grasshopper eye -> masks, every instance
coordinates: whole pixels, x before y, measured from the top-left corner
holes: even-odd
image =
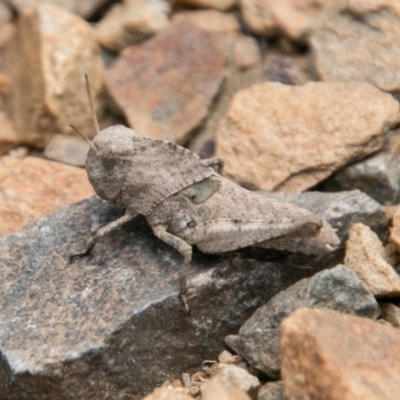
[[[187,223],[187,227],[192,228],[196,226],[198,224],[193,220],[192,220]]]

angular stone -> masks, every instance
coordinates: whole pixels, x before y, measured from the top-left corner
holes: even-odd
[[[272,37],[283,35],[293,40],[299,40],[304,41],[316,22],[318,18],[325,10],[331,2],[331,0],[287,0],[283,1],[265,0],[241,0],[241,12],[245,22],[250,29],[257,34]]]
[[[81,200],[89,196],[93,195],[94,191],[88,181],[85,170],[34,157],[19,158],[10,156],[2,156],[0,162],[0,236],[19,231],[35,219],[43,215],[51,212],[62,206]]]
[[[153,392],[146,396],[143,400],[192,400],[194,399],[190,396],[185,394],[174,388],[156,388]]]
[[[267,191],[284,191],[297,193],[313,186],[347,164],[362,158],[381,148],[384,134],[399,120],[399,104],[393,97],[366,83],[360,82],[310,82],[302,86],[288,86],[273,82],[257,84],[236,94],[231,103],[226,119],[219,126],[216,136],[216,155],[225,160],[225,174],[242,184],[252,185]]]
[[[393,327],[400,328],[400,308],[395,305],[391,303],[380,303],[381,311],[381,318],[382,318],[391,324]]]
[[[5,56],[5,73],[10,77],[10,87],[6,94],[5,104],[8,114],[13,121],[15,129],[23,140],[43,147],[55,133],[73,133],[69,125],[72,123],[84,132],[93,132],[93,127],[85,88],[84,73],[88,73],[94,98],[98,101],[103,86],[102,67],[98,45],[90,25],[78,17],[71,14],[64,9],[50,4],[41,4],[33,10],[25,10],[18,20],[17,33],[9,44]]]
[[[253,67],[261,62],[261,53],[257,42],[254,38],[250,36],[240,35],[237,39],[234,46],[234,55],[235,65],[238,70],[244,70],[248,68]]]
[[[84,18],[89,18],[98,10],[105,5],[111,1],[109,0],[45,0],[8,0],[6,1],[14,7],[19,13],[25,10],[35,8],[39,4],[47,3],[48,4],[53,4],[64,8],[68,11],[72,13],[76,14]]]
[[[174,4],[178,5],[191,7],[210,8],[218,10],[226,10],[233,7],[239,1],[237,0],[174,0]]]
[[[223,68],[225,60],[225,44],[220,33],[203,30],[189,18],[179,18],[168,27],[143,44],[127,48],[106,74],[106,82],[110,93],[114,100],[123,111],[129,122],[140,134],[169,140],[175,142],[184,142],[192,131],[207,115],[209,105],[218,91],[223,78]]]
[[[321,79],[325,81],[366,81],[385,91],[396,93],[400,90],[400,8],[398,2],[393,0],[357,1],[345,0],[337,3],[323,14],[318,24],[313,31],[310,39],[313,51],[313,59],[315,63],[315,67]]]
[[[102,46],[110,51],[118,53],[128,46],[139,43],[165,28],[169,25],[168,15],[170,11],[170,6],[167,0],[157,0],[153,1],[143,0],[125,0],[122,4],[116,3],[100,21],[96,26],[95,30],[97,39]]]
[[[178,296],[182,258],[174,249],[155,238],[142,217],[133,220],[114,233],[101,239],[90,256],[68,265],[68,257],[84,248],[90,236],[101,226],[122,215],[122,211],[115,210],[98,198],[94,197],[79,203],[65,207],[33,223],[29,229],[0,239],[0,270],[2,281],[0,288],[0,352],[5,358],[5,369],[10,382],[8,398],[31,400],[47,398],[80,399],[139,399],[168,379],[174,379],[183,372],[195,372],[205,359],[213,359],[223,348],[223,337],[238,331],[242,323],[260,306],[278,292],[311,273],[308,268],[292,268],[287,263],[234,259],[206,255],[196,252],[189,272],[189,300],[191,315],[187,316],[179,303]]]
[[[360,223],[356,223],[350,228],[348,240],[346,244],[346,252],[344,264],[355,271],[359,277],[369,288],[374,295],[378,297],[387,296],[400,296],[400,276],[388,262],[388,259],[383,245],[376,234],[367,226]]]
[[[324,309],[308,309],[304,308],[296,311],[282,323],[281,353],[282,363],[282,374],[285,393],[289,399],[301,399],[305,398],[335,400],[376,399],[397,400],[400,386],[400,331],[389,326],[385,326],[376,322],[355,316],[343,314],[336,311]]]
[[[390,242],[393,247],[393,248],[396,253],[400,253],[400,206],[397,206],[393,216],[391,220],[390,237]]]
[[[238,335],[226,337],[226,343],[254,367],[264,372],[272,378],[278,378],[280,369],[279,346],[281,321],[295,310],[302,307],[325,307],[370,318],[378,317],[378,304],[369,290],[360,280],[354,272],[342,265],[339,265],[332,269],[321,272],[308,279],[303,279],[275,296],[266,304],[258,309],[253,315],[241,328]]]
[[[6,154],[9,150],[18,146],[21,144],[21,138],[17,134],[14,129],[13,124],[4,112],[0,112],[0,155]]]
[[[287,398],[284,394],[283,388],[283,384],[282,380],[277,382],[269,382],[262,386],[259,391],[257,400],[287,400]]]
[[[383,148],[377,153],[372,155],[361,161],[352,164],[339,171],[325,181],[321,186],[322,190],[334,191],[359,189],[366,193],[374,199],[382,204],[396,204],[400,202],[400,181],[398,177],[400,176],[400,130],[390,131],[390,135],[385,140]]]
[[[46,147],[44,151],[44,156],[49,159],[61,162],[72,165],[81,167],[85,166],[86,161],[86,157],[89,149],[89,144],[81,138],[57,134],[52,138],[50,142]]]
[[[202,389],[202,393],[201,400],[216,400],[214,399],[223,400],[251,400],[251,398],[247,395],[245,391],[242,390],[235,387],[226,388],[225,386],[218,381],[211,381],[203,385]]]

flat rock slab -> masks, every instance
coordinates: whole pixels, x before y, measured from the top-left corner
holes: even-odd
[[[265,303],[274,295],[312,272],[309,268],[292,268],[283,262],[279,263],[208,256],[196,252],[191,266],[189,284],[189,299],[192,315],[187,317],[177,299],[182,258],[176,251],[155,238],[143,219],[139,217],[99,242],[91,255],[71,265],[67,263],[68,256],[84,249],[88,238],[101,226],[121,215],[121,211],[111,208],[96,196],[87,200],[68,206],[40,219],[24,231],[4,237],[0,241],[0,272],[2,279],[0,290],[0,351],[4,359],[0,371],[0,398],[8,399],[138,399],[168,379],[174,379],[183,371],[189,372],[198,369],[204,359],[209,359],[222,350],[225,336],[236,332],[257,307]]]

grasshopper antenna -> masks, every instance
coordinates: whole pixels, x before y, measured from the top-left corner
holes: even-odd
[[[95,113],[94,107],[92,94],[90,84],[89,78],[87,73],[85,73],[86,88],[89,102],[91,113],[92,119],[96,133],[96,134],[100,133],[100,131],[98,122],[97,117]]]
[[[77,128],[74,125],[70,124],[69,126],[79,134],[91,147],[92,148],[96,151],[96,149],[94,145],[90,139],[85,135]]]

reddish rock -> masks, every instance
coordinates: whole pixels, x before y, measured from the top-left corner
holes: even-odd
[[[310,82],[302,86],[290,86],[269,82],[253,86],[238,93],[234,96],[225,120],[219,126],[216,136],[216,155],[225,160],[225,174],[241,184],[258,187],[266,191],[283,191],[297,193],[312,187],[335,171],[347,164],[380,149],[383,143],[383,135],[395,124],[399,121],[399,104],[393,97],[366,83],[360,82]]]
[[[165,139],[175,142],[184,142],[193,129],[198,126],[207,115],[212,100],[218,92],[223,79],[223,68],[225,60],[225,45],[221,33],[202,30],[196,23],[188,19],[179,18],[172,25],[141,45],[126,48],[116,62],[106,74],[106,82],[111,96],[124,113],[130,124],[138,133],[152,137]]]
[[[400,380],[400,330],[367,319],[340,313],[336,311],[325,309],[310,309],[304,308],[296,311],[283,321],[281,327],[282,334],[281,341],[281,366],[285,393],[289,399],[342,400],[357,400],[361,399],[378,400],[397,400],[399,396]]]
[[[118,3],[114,4],[107,14],[101,20],[97,25],[95,30],[98,41],[105,48],[113,52],[120,52],[127,46],[139,43],[155,34],[169,25],[168,13],[170,12],[170,4],[165,0],[152,1],[142,0],[125,0],[124,4]]]
[[[93,128],[85,89],[84,72],[88,73],[91,80],[92,91],[96,101],[99,97],[102,87],[102,65],[99,54],[99,47],[94,37],[93,31],[89,24],[60,7],[49,4],[41,4],[36,9],[24,11],[18,21],[17,33],[9,43],[5,57],[5,73],[11,78],[5,100],[5,106],[17,132],[24,141],[28,141],[37,146],[43,146],[56,132],[73,134],[69,124],[73,123],[84,132],[92,132]]]
[[[388,92],[397,93],[400,89],[400,2],[391,0],[358,1],[348,0],[333,2],[334,6],[325,12],[310,37],[314,57],[315,67],[321,79],[325,81],[366,81]]]
[[[21,230],[25,226],[34,219],[51,212],[63,206],[83,199],[94,194],[93,190],[87,179],[86,170],[32,157],[21,159],[10,156],[3,156],[0,160],[0,235],[4,235]]]
[[[389,263],[384,247],[376,234],[367,226],[361,223],[358,223],[353,225],[349,231],[349,236],[346,245],[346,252],[344,264],[355,271],[359,277],[369,288],[374,295],[378,297],[387,296],[400,296],[400,276]]]
[[[261,53],[257,42],[254,38],[250,36],[240,35],[237,39],[234,45],[234,57],[235,65],[238,70],[243,70],[255,66],[261,62]]]

